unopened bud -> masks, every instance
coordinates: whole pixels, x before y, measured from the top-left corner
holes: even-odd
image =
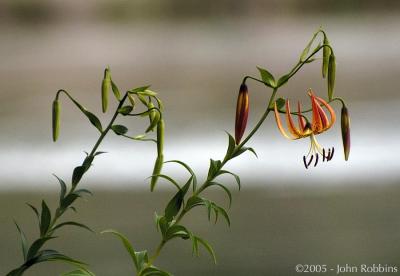
[[[111,78],[108,67],[106,68],[104,72],[104,77],[102,83],[102,111],[105,112],[107,111],[108,103],[108,98],[109,90],[111,83]]]
[[[341,127],[342,137],[344,152],[345,160],[347,161],[349,157],[351,143],[350,134],[350,118],[348,113],[348,109],[344,106],[343,105],[341,112]]]
[[[60,104],[57,98],[53,101],[52,112],[52,133],[54,143],[57,139],[58,139],[60,126]]]
[[[328,84],[328,96],[329,100],[333,100],[335,82],[336,68],[336,64],[335,57],[332,53],[329,58],[328,71],[328,76],[327,80]]]
[[[240,87],[239,93],[237,101],[236,117],[235,124],[235,140],[236,144],[239,144],[242,137],[246,128],[249,110],[249,98],[247,85],[243,83]]]

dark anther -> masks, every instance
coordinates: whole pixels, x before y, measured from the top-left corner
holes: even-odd
[[[314,157],[314,155],[311,155],[311,157],[308,163],[307,162],[307,167],[309,167]]]
[[[316,167],[318,163],[319,157],[318,153],[316,153],[316,158],[315,162],[314,167]]]
[[[329,160],[330,162],[331,149],[328,149],[328,152],[326,157],[328,163]]]
[[[306,156],[303,156],[303,160],[305,168],[308,169],[307,163],[306,160]]]
[[[331,151],[329,156],[328,159],[329,157],[328,161],[329,161],[333,158],[334,152],[334,147],[332,147],[332,151]]]
[[[326,153],[324,147],[323,149],[323,162],[325,162],[326,157]]]

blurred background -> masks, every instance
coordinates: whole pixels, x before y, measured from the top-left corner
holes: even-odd
[[[398,91],[398,78],[400,74],[400,1],[334,0],[197,1],[193,0],[153,1],[39,1],[15,0],[0,2],[0,127],[0,274],[4,274],[22,261],[14,219],[18,221],[31,240],[37,235],[35,218],[24,202],[39,204],[43,197],[55,207],[59,185],[52,173],[69,180],[73,168],[83,160],[85,150],[90,150],[98,136],[96,131],[68,100],[62,99],[61,135],[57,143],[51,142],[51,104],[57,90],[63,88],[106,122],[111,116],[101,114],[100,86],[104,68],[111,66],[113,79],[122,90],[150,84],[164,101],[166,124],[166,159],[179,159],[191,165],[201,180],[205,178],[209,158],[222,158],[228,144],[224,130],[232,132],[238,88],[244,75],[258,76],[256,66],[265,67],[276,76],[283,75],[291,69],[314,32],[321,26],[326,30],[337,57],[336,95],[346,99],[351,115],[352,148],[349,162],[344,162],[339,125],[317,138],[324,147],[335,146],[336,154],[331,162],[308,170],[303,168],[302,157],[308,150],[308,139],[293,142],[283,139],[270,116],[250,144],[257,151],[259,158],[246,153],[226,167],[241,176],[243,189],[238,193],[231,178],[224,181],[235,190],[231,211],[232,226],[209,223],[204,210],[199,209],[185,220],[190,229],[209,240],[217,253],[219,263],[215,266],[205,251],[199,258],[191,257],[191,245],[185,241],[170,242],[156,264],[177,275],[295,275],[295,264],[326,264],[334,269],[336,265],[385,264],[399,266],[400,241],[400,192],[399,135],[400,97]],[[154,211],[160,212],[172,193],[167,184],[160,182],[156,191],[150,194],[148,181],[155,155],[155,145],[127,140],[110,135],[101,147],[107,154],[98,157],[80,185],[93,191],[94,196],[77,204],[80,213],[68,217],[89,224],[96,232],[112,227],[126,234],[137,248],[154,250],[159,238],[152,223]],[[109,236],[91,234],[79,229],[69,228],[60,232],[61,238],[51,243],[53,247],[68,255],[88,261],[96,275],[134,275],[129,258],[118,241]],[[306,94],[307,88],[313,88],[318,95],[326,96],[326,83],[321,79],[320,60],[307,66],[280,91],[280,96],[309,103]],[[254,124],[262,113],[271,91],[257,83],[249,82],[251,110],[249,124]],[[35,267],[25,275],[58,275],[68,269],[67,265],[46,263]],[[147,123],[123,119],[133,135],[142,133]],[[180,179],[187,177],[181,168],[167,164],[164,171]],[[221,191],[215,190],[208,195],[226,206],[226,199]]]

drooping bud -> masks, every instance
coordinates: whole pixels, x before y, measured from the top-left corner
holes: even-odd
[[[57,139],[58,139],[60,126],[60,104],[57,98],[53,101],[52,110],[52,133],[54,143]]]
[[[246,128],[248,116],[249,108],[249,98],[247,85],[243,83],[240,87],[239,93],[237,101],[236,117],[235,124],[235,140],[236,144],[239,144],[242,137]]]
[[[154,165],[153,172],[151,179],[151,191],[153,191],[159,177],[158,175],[160,174],[162,169],[164,157],[163,156],[164,135],[165,124],[163,119],[160,119],[157,125],[157,158]]]
[[[341,127],[342,137],[344,152],[345,160],[347,161],[349,157],[351,141],[350,136],[350,119],[349,115],[348,110],[345,106],[343,106],[341,112]]]
[[[102,110],[104,114],[107,110],[108,104],[108,98],[109,90],[111,83],[111,78],[110,73],[108,68],[106,68],[104,72],[104,77],[102,83]]]
[[[335,82],[336,68],[336,64],[335,57],[332,53],[329,58],[328,69],[328,76],[327,80],[328,84],[328,96],[329,100],[333,100]]]
[[[158,123],[160,118],[160,114],[158,110],[156,110],[154,104],[151,102],[148,103],[149,114],[150,124],[146,130],[145,132],[147,133],[154,130]]]
[[[324,79],[327,76],[328,72],[328,68],[329,60],[331,52],[330,48],[328,47],[323,47],[323,54],[322,71],[322,75]],[[328,39],[326,35],[324,35],[323,45],[329,45],[329,43]]]

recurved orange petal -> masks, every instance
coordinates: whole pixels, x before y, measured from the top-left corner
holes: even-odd
[[[297,138],[291,137],[287,134],[283,128],[279,113],[278,111],[276,101],[274,104],[274,113],[276,122],[279,130],[282,135],[286,138],[291,140],[295,140]]]
[[[335,122],[336,120],[336,116],[335,112],[331,106],[323,99],[319,97],[316,97],[316,100],[324,106],[325,106],[330,114],[331,121],[330,119],[330,121],[326,127],[325,130],[330,128]]]
[[[286,118],[289,131],[295,138],[300,138],[302,135],[302,133],[298,130],[294,124],[291,114],[290,103],[288,98],[286,101]]]
[[[298,102],[298,118],[300,130],[302,132],[304,132],[306,123],[304,118],[301,113],[301,105],[299,100]]]
[[[309,95],[311,99],[312,109],[312,131],[315,133],[319,133],[324,129],[321,117],[319,111],[318,107],[320,108],[319,104],[316,100],[315,96],[313,95],[312,91],[309,91]]]

